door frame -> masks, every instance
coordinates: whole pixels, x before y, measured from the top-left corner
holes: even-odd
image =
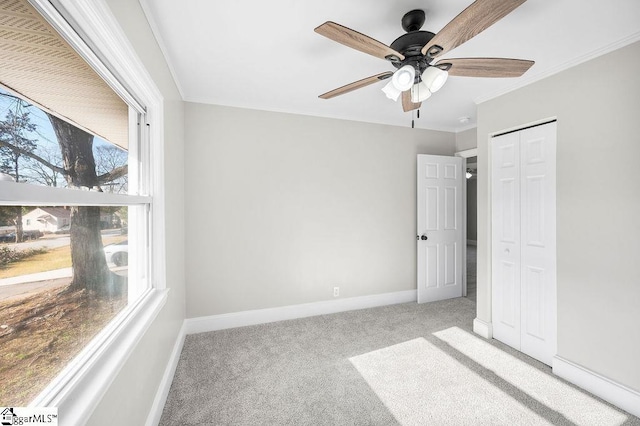
[[[462,265],[463,297],[467,297],[467,183],[468,179],[465,177],[463,186],[462,201],[462,209],[463,219],[462,217],[463,226],[464,244],[462,252]],[[453,156],[462,157],[463,161],[462,168],[463,166],[463,172],[466,173],[467,159],[473,157],[477,157],[478,153],[478,149],[476,148],[456,152]]]
[[[441,285],[441,274],[445,277],[442,281],[446,280],[446,254],[442,254],[438,245],[435,246],[438,252],[436,256],[437,281],[436,285],[438,294],[434,294],[433,289],[428,296],[429,287],[421,286],[421,277],[428,281],[428,275],[425,270],[428,266],[428,262],[421,268],[421,247],[425,247],[418,238],[416,253],[417,268],[416,281],[418,303],[425,303],[454,298],[461,297],[464,289],[464,263],[461,259],[465,254],[461,244],[465,239],[464,209],[466,205],[464,201],[464,195],[465,187],[461,181],[464,177],[462,173],[466,163],[465,159],[458,156],[431,154],[417,154],[416,159],[417,171],[416,176],[417,180],[416,195],[417,206],[416,213],[416,235],[425,233],[420,228],[421,218],[426,217],[421,212],[421,187],[426,179],[421,177],[422,165],[426,166],[430,164],[420,161],[426,157],[435,157],[432,161],[444,166],[443,173],[437,172],[435,178],[438,182],[439,188],[443,189],[443,180],[455,180],[455,200],[454,205],[455,223],[459,223],[463,226],[456,226],[452,229],[448,229],[446,224],[447,210],[445,200],[446,191],[438,192],[438,218],[443,212],[442,230],[440,224],[441,220],[436,220],[438,234],[436,240],[442,239],[444,233],[446,241],[454,230],[455,237],[455,253],[454,272],[456,285],[454,295],[452,289],[445,289],[446,285]],[[460,170],[460,176],[456,176],[458,172],[456,171],[453,178],[447,177],[446,170],[449,165],[454,165],[456,170]],[[440,259],[445,259],[444,264],[440,264]],[[426,181],[434,177],[427,176]],[[446,249],[446,243],[442,246]]]

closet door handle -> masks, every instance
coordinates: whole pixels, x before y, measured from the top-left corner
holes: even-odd
[[[507,248],[504,250],[505,254],[510,254],[510,250],[511,249]]]

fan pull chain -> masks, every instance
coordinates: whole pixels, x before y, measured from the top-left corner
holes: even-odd
[[[415,110],[412,110],[412,120],[411,125],[412,129],[415,128]],[[420,111],[418,108],[417,113],[417,117],[419,120],[420,116]]]

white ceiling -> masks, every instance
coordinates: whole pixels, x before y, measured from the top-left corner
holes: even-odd
[[[401,104],[388,100],[380,90],[385,83],[380,83],[328,100],[319,99],[318,95],[351,82],[394,68],[387,62],[346,47],[314,33],[313,29],[325,21],[332,20],[388,44],[404,33],[399,22],[403,14],[412,9],[424,9],[428,18],[422,29],[436,33],[468,5],[472,0],[398,0],[391,2],[374,2],[363,0],[323,0],[319,1],[271,0],[220,1],[202,0],[140,0],[171,68],[184,100],[214,104],[403,126],[411,126],[411,113],[403,113]],[[475,127],[477,103],[539,79],[596,56],[640,39],[640,0],[619,0],[608,2],[592,0],[529,0],[498,23],[443,57],[503,57],[535,60],[536,64],[522,77],[517,79],[491,79],[451,77],[443,88],[424,103],[415,127],[452,131],[458,131]],[[460,117],[470,117],[470,123],[460,124]]]

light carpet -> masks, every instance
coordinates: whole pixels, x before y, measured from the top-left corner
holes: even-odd
[[[550,368],[494,340],[485,340],[473,334],[470,328],[475,314],[475,304],[466,297],[422,305],[411,303],[219,331],[187,336],[184,347],[162,416],[160,425],[539,425],[567,425],[640,426],[640,420],[552,375]]]

